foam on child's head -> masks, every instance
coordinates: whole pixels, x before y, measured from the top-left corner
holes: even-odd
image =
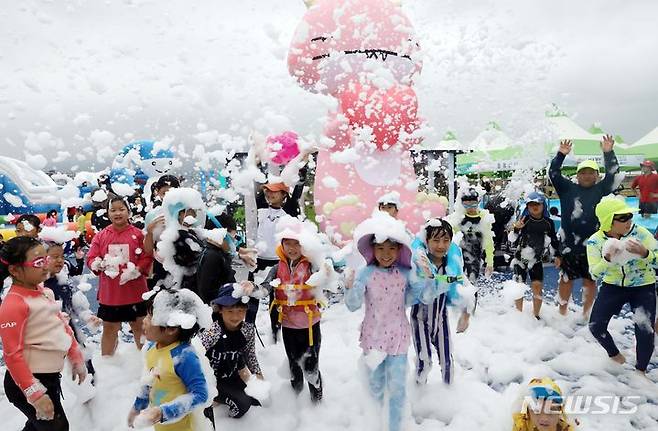
[[[187,289],[160,289],[162,290],[148,292],[144,294],[144,300],[152,299],[152,316],[151,321],[153,325],[167,327],[179,327],[183,329],[192,329],[196,323],[201,328],[209,328],[212,324],[212,309],[207,305],[193,292]]]
[[[454,234],[452,227],[448,221],[439,218],[435,218],[430,220],[425,224],[424,231],[426,240],[433,238],[440,238],[446,234],[451,240]]]

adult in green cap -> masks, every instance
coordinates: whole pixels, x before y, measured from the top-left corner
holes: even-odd
[[[593,306],[589,326],[590,331],[605,350],[611,359],[619,363],[625,363],[625,357],[618,349],[608,329],[609,322],[614,315],[619,314],[625,304],[629,304],[634,315],[636,344],[636,369],[644,374],[654,349],[654,343],[656,308],[656,278],[654,268],[658,262],[658,242],[648,230],[633,223],[633,215],[638,209],[628,207],[622,197],[604,197],[596,207],[595,212],[600,224],[600,229],[587,240],[587,254],[591,275],[596,279],[602,281],[600,291]]]
[[[560,313],[566,316],[568,303],[571,296],[574,280],[583,279],[583,316],[587,320],[596,294],[596,285],[590,274],[587,260],[585,242],[597,229],[597,221],[594,209],[603,197],[613,192],[616,187],[615,177],[619,170],[619,165],[613,150],[614,140],[612,136],[606,135],[601,142],[605,167],[605,177],[599,182],[599,166],[594,160],[583,160],[577,167],[575,183],[562,175],[561,168],[566,156],[572,151],[572,142],[568,140],[561,141],[556,155],[550,165],[549,176],[561,202],[561,251],[562,259],[560,267],[559,302]]]

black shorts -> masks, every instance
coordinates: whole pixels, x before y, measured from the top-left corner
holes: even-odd
[[[524,283],[529,275],[531,281],[543,281],[544,275],[543,267],[543,263],[540,261],[535,263],[532,267],[528,268],[526,265],[517,263],[514,264],[514,278],[516,282]]]
[[[143,301],[138,303],[118,306],[112,306],[100,304],[97,313],[97,317],[108,322],[134,322],[139,318],[147,315],[147,301]]]
[[[563,253],[561,260],[560,275],[561,280],[565,276],[570,280],[581,279],[593,280],[590,274],[588,262],[586,254]]]
[[[658,203],[654,202],[640,202],[639,204],[640,214],[656,214],[658,211]]]

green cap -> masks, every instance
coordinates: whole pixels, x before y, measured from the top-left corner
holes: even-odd
[[[616,215],[633,213],[638,212],[638,209],[627,206],[625,201],[623,198],[611,197],[604,197],[596,207],[595,212],[600,224],[600,231],[606,232],[610,230],[612,226],[614,216]]]
[[[577,165],[577,171],[576,169],[577,174],[580,170],[587,168],[589,168],[593,169],[598,172],[599,171],[599,167],[596,161],[592,160],[584,160]]]

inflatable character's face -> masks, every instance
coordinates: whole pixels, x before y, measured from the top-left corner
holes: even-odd
[[[155,158],[151,159],[146,159],[142,160],[140,166],[141,170],[144,174],[150,178],[156,178],[168,173],[175,167],[175,163],[173,158]]]
[[[422,64],[419,58],[420,47],[416,40],[412,25],[399,6],[390,0],[320,0],[307,11],[292,40],[288,58],[289,73],[307,90],[336,96],[344,91],[350,82],[367,80],[384,86],[388,83],[410,85],[414,75],[420,72]]]

